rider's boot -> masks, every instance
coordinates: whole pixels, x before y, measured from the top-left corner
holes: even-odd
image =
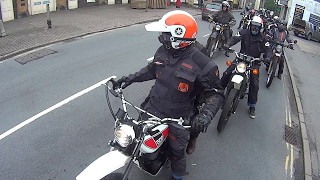
[[[192,154],[194,151],[196,146],[196,142],[197,138],[191,138],[189,141],[188,145],[186,149],[187,154]]]
[[[249,110],[249,117],[253,119],[255,119],[256,115],[255,117],[255,107],[250,107]]]
[[[277,76],[281,81],[282,77],[282,74],[278,74]]]

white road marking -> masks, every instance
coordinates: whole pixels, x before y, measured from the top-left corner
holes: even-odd
[[[4,133],[0,135],[0,141],[6,137],[17,131],[23,127],[27,125],[41,117],[50,112],[58,108],[83,95],[106,83],[108,80],[109,79],[105,79],[75,94],[58,103],[43,111],[37,114],[21,123],[14,127]]]
[[[207,34],[202,37],[205,37],[210,35],[211,34]]]

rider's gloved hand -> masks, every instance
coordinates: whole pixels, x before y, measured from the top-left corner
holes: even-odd
[[[231,47],[227,44],[224,44],[223,47],[223,49],[227,50]]]
[[[289,46],[290,49],[293,49],[293,43],[290,43]]]
[[[191,128],[199,132],[206,132],[208,125],[209,127],[210,121],[210,117],[202,113],[200,113],[196,115],[193,119],[191,124]]]
[[[118,83],[121,88],[122,86],[122,89],[124,89],[131,84],[132,84],[132,83],[128,77],[124,76],[120,79],[116,81],[118,82],[116,83]]]

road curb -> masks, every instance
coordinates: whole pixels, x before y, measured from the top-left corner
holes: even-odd
[[[0,56],[0,62],[5,60],[22,54],[27,52],[41,48],[52,45],[54,44],[72,40],[79,38],[86,37],[84,36],[92,35],[105,32],[112,30],[123,28],[135,25],[157,21],[161,19],[162,15],[159,15],[159,17],[155,17],[152,19],[144,20],[136,22],[134,22],[131,24],[120,26],[116,26],[108,28],[107,28],[93,32],[85,33],[78,35],[68,37],[58,40],[47,43],[43,43],[43,44],[27,48],[18,50],[4,55]],[[198,12],[191,15],[195,17],[201,15],[201,12]],[[191,9],[194,7],[188,7]]]
[[[307,134],[305,121],[304,114],[301,101],[297,87],[296,81],[295,81],[292,69],[291,68],[289,61],[287,59],[287,55],[285,51],[284,53],[285,57],[285,61],[288,69],[293,89],[293,91],[297,107],[298,113],[299,122],[300,126],[300,131],[302,138],[303,153],[304,161],[304,179],[307,180],[312,180],[312,176],[311,159],[311,154],[310,150],[308,137]]]
[[[30,51],[47,46],[62,42],[69,41],[74,39],[96,34],[109,31],[111,30],[123,28],[135,25],[151,22],[159,20],[161,18],[154,18],[156,19],[144,20],[146,21],[141,21],[127,25],[122,26],[118,26],[97,31],[93,32],[85,33],[78,35],[70,37],[48,43],[45,43],[41,45],[36,46],[24,49],[13,52],[0,57],[0,61],[2,61],[13,57],[27,52]]]

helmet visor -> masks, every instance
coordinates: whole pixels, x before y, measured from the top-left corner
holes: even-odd
[[[258,22],[252,21],[251,22],[252,26],[256,26],[261,27],[262,24]]]
[[[146,30],[148,31],[163,32],[170,32],[170,29],[168,28],[167,27],[165,24],[159,21],[157,22],[153,22],[146,25],[145,26]]]

